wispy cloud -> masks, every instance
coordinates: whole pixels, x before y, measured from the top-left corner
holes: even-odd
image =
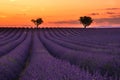
[[[62,21],[50,22],[48,23],[60,24],[79,24],[79,21],[75,20],[70,20],[66,21]]]
[[[97,23],[103,23],[116,24],[120,24],[120,17],[112,17],[110,18],[105,18],[95,19],[94,21]]]
[[[99,12],[88,13],[89,16],[104,16],[102,15],[112,16],[115,15],[113,16],[117,15],[120,15],[120,12],[118,11],[112,11],[114,10],[106,11],[107,10],[103,11],[105,10],[102,11],[98,13]],[[113,9],[115,9],[114,7]]]
[[[106,14],[111,14],[109,15],[114,14],[118,14],[114,12],[106,12]]]
[[[105,8],[107,9],[103,9],[106,10],[120,10],[120,8]]]
[[[120,17],[120,13],[119,15],[113,15],[109,17],[115,18],[119,18]],[[120,22],[120,21],[119,20],[119,22]]]
[[[101,15],[98,13],[91,13],[88,15],[96,16],[97,15]]]

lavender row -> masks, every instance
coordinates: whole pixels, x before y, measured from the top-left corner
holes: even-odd
[[[8,30],[4,29],[0,29],[0,35],[6,32]]]
[[[30,31],[23,42],[22,40],[22,43],[13,50],[11,51],[6,55],[1,57],[0,60],[0,80],[14,80],[18,78],[21,72],[22,71],[26,61],[29,54],[29,49],[31,41],[31,34]]]
[[[61,34],[61,31],[56,31],[56,30],[53,30],[49,32],[51,33],[57,37],[61,39],[64,39],[66,41],[72,43],[81,45],[81,44],[85,46],[91,46],[91,47],[101,47],[101,45],[100,45],[101,43],[99,43],[99,45],[97,44],[95,45],[96,42],[95,43],[93,43],[88,40],[87,42],[86,39],[83,41],[83,38],[86,37],[86,36],[83,37],[82,35],[81,37],[77,37],[77,40],[74,40],[74,38],[71,36],[71,34],[68,33],[67,34]],[[88,41],[90,42],[90,43],[88,44]],[[90,44],[91,42],[92,44]],[[79,41],[79,40],[81,40]],[[105,47],[105,46],[104,47]]]
[[[4,29],[4,30],[0,32],[0,36],[1,38],[3,34],[4,35],[10,32],[12,30],[8,30],[10,31]]]
[[[81,46],[90,47],[94,49],[94,48],[99,48],[103,50],[105,49],[109,49],[109,50],[112,49],[114,52],[115,50],[113,50],[113,49],[118,49],[119,50],[119,46],[120,45],[119,42],[113,42],[108,44],[108,45],[103,45],[103,43],[100,42],[99,43],[96,43],[96,40],[93,40],[92,42],[89,41],[89,39],[87,39],[88,41],[85,40],[85,41],[80,41],[78,39],[82,39],[83,37],[82,36],[77,38],[77,40],[74,39],[74,38],[73,39],[70,39],[71,36],[68,36],[68,37],[65,36],[65,37],[63,35],[61,35],[62,37],[59,36],[61,34],[59,33],[54,30],[54,31],[49,31],[51,35],[52,34],[52,35],[55,35],[59,39],[63,41],[75,44],[77,45],[81,45]],[[87,35],[85,37],[87,37]],[[99,39],[96,37],[97,39]],[[105,36],[108,37],[108,36]],[[55,32],[53,33],[53,32]],[[87,32],[86,32],[87,33]],[[118,37],[119,38],[119,37]],[[119,41],[119,40],[118,40]],[[89,41],[89,42],[88,41]],[[93,42],[94,41],[94,42]]]
[[[99,30],[87,30],[85,34],[85,30],[83,33],[81,32],[80,31],[81,34],[78,34],[80,35],[75,37],[79,39],[78,37],[81,37],[80,40],[81,41],[82,40],[82,35],[84,40],[83,41],[85,40],[86,41],[92,44],[95,43],[108,47],[111,46],[116,47],[116,48],[120,46],[119,40],[120,41],[119,35],[120,33],[120,29],[116,30],[115,28],[115,30],[113,29],[108,30],[110,29],[107,30],[106,28],[106,30],[102,29],[103,30],[99,29],[101,30],[97,29]]]
[[[6,31],[5,33],[1,34],[0,40],[1,40],[7,37],[8,35],[9,37],[9,33],[10,34],[16,30],[11,30],[13,29]]]
[[[120,70],[120,60],[119,56],[115,56],[111,55],[108,56],[107,54],[96,54],[88,52],[80,52],[69,49],[61,46],[55,43],[54,42],[49,40],[44,36],[43,31],[41,31],[40,34],[39,33],[41,39],[45,46],[52,55],[61,59],[68,61],[73,64],[77,65],[83,68],[86,68],[93,72],[96,71],[96,70],[101,72],[102,74],[106,74],[106,72],[111,76],[115,76],[115,75],[119,76]]]
[[[82,70],[81,70],[77,67],[73,65],[70,65],[68,62],[59,60],[51,56],[44,46],[42,44],[38,38],[37,35],[36,31],[35,30],[33,37],[34,37],[33,40],[33,46],[32,53],[29,65],[26,69],[24,73],[21,76],[20,80],[91,80],[95,79],[100,80],[105,80],[105,77],[100,76],[98,72],[97,74],[93,76],[90,74]]]
[[[16,30],[16,32],[12,33],[12,35],[8,39],[2,41],[2,42],[0,42],[0,46],[7,44],[14,41],[20,38],[19,38],[21,35],[23,31],[20,30],[18,31]],[[0,41],[1,41],[1,40]]]
[[[21,44],[21,43],[25,38],[27,34],[23,33],[22,33],[20,37],[20,38],[17,39],[12,42],[9,43],[0,47],[0,56],[2,56],[6,54],[12,50],[20,44]]]
[[[89,41],[92,38],[92,35],[95,35],[96,33],[94,33],[94,34],[90,35],[90,33],[86,31],[86,33],[83,33],[81,32],[81,34],[79,36],[71,36],[71,34],[69,32],[66,31],[66,29],[64,29],[63,31],[66,32],[66,34],[62,32],[62,30],[61,29],[54,30],[55,32],[59,33],[58,36],[60,36],[59,34],[61,34],[61,37],[64,37],[64,36],[68,38],[75,39],[76,38],[78,39],[77,41],[80,40],[81,42],[82,40],[84,41],[88,39],[84,39],[84,38],[89,38],[90,37]],[[95,30],[93,32],[95,32]],[[96,40],[97,38],[95,38]],[[100,35],[97,35],[100,36]],[[80,30],[81,31],[81,30]],[[89,31],[89,30],[88,30]],[[92,32],[91,32],[92,33]],[[104,36],[104,35],[103,35]],[[70,36],[70,37],[69,37]],[[78,37],[79,37],[79,38]]]
[[[0,41],[2,42],[3,40],[3,42],[7,40],[8,40],[13,37],[17,34],[19,30],[14,30],[11,32],[6,36],[3,37],[5,38],[1,38]],[[9,31],[9,30],[8,29],[8,31]]]
[[[66,47],[74,50],[81,51],[85,51],[86,52],[87,51],[95,53],[104,54],[108,53],[107,54],[119,55],[120,49],[115,47],[116,48],[111,47],[103,48],[98,47],[87,46],[75,44],[68,42],[65,40],[58,37],[54,36],[54,34],[51,34],[48,30],[47,32],[46,30],[45,35],[48,39],[53,41],[58,44],[64,47]],[[92,45],[94,46],[94,44]]]

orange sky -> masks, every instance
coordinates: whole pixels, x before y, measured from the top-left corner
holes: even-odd
[[[93,22],[92,26],[119,26],[120,24],[120,0],[0,0],[0,25],[9,26],[31,25],[31,26],[35,25],[29,20],[33,19],[37,19],[35,18],[41,17],[44,21],[44,22],[41,26],[78,26],[82,26],[80,25],[78,20],[80,16],[85,16],[83,15],[90,16],[94,19],[94,24]]]

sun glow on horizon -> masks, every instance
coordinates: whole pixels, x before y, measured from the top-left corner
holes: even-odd
[[[43,19],[44,21],[44,23],[40,26],[80,26],[78,20],[80,16],[91,16],[94,20],[93,26],[97,25],[99,26],[104,25],[104,24],[108,26],[109,25],[120,25],[120,23],[119,23],[115,21],[120,21],[120,4],[119,6],[120,1],[118,0],[105,0],[107,1],[101,0],[92,0],[94,1],[88,0],[43,0],[45,1],[41,0],[1,0],[0,3],[0,25],[34,25],[31,21],[31,19],[35,19],[39,17]]]

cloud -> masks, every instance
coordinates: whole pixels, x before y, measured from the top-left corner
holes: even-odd
[[[96,15],[101,15],[98,13],[90,13],[89,15],[95,16]]]
[[[103,9],[106,10],[120,10],[120,8],[105,8],[107,9]]]
[[[120,13],[119,15],[113,15],[109,17],[116,18],[120,17]]]
[[[106,14],[116,14],[118,13],[112,12],[106,12]]]
[[[79,21],[75,20],[70,20],[66,21],[62,21],[50,22],[48,23],[60,24],[79,24]]]
[[[116,11],[104,11],[100,13],[94,12],[95,13],[90,13],[87,15],[92,16],[106,16],[104,15],[112,17],[113,16],[119,16],[120,14],[120,12]]]
[[[120,13],[112,12],[106,12],[106,14],[110,15],[111,18],[119,18],[120,17]]]
[[[115,24],[119,24],[120,26],[120,17],[111,17],[109,18],[105,18],[95,19],[93,20],[97,23],[102,23]]]

